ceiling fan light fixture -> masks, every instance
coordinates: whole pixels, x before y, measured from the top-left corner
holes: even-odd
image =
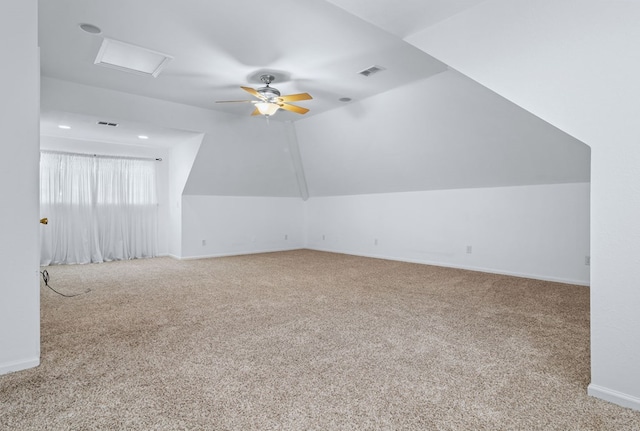
[[[281,107],[275,103],[264,102],[260,102],[255,104],[256,107],[260,113],[261,114],[265,116],[271,116],[275,114],[278,110]]]
[[[249,87],[241,86],[240,88],[260,100],[257,101],[253,100],[216,101],[216,103],[250,102],[253,103],[254,109],[251,115],[254,116],[262,115],[268,118],[276,113],[280,109],[299,114],[306,114],[309,109],[289,103],[292,102],[310,100],[314,98],[307,93],[291,94],[282,96],[278,90],[269,85],[274,78],[272,75],[262,75],[261,79],[267,86],[256,89]]]

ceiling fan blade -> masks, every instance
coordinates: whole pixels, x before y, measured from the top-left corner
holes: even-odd
[[[253,88],[241,86],[242,89],[256,97],[262,100],[264,100],[264,97],[254,89]]]
[[[254,101],[249,100],[232,100],[230,101],[215,101],[215,103],[250,103]]]
[[[307,93],[301,93],[297,94],[287,95],[279,97],[279,100],[283,102],[292,102],[312,99],[311,95]]]
[[[300,114],[305,114],[310,111],[309,110],[309,109],[285,103],[279,103],[280,108],[286,110]]]
[[[260,110],[259,112],[258,108],[255,108],[251,115],[253,116],[260,115],[261,115]]]

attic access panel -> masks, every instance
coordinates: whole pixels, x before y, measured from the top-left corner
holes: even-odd
[[[94,63],[98,65],[141,75],[157,77],[164,67],[173,57],[166,54],[123,42],[107,38],[104,38],[100,49]]]

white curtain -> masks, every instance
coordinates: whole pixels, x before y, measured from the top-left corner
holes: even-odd
[[[41,265],[83,263],[150,257],[157,256],[157,214],[158,210],[155,161],[126,158],[107,157],[47,152],[42,152],[40,164],[40,197],[42,217],[48,217],[49,225],[41,225]]]

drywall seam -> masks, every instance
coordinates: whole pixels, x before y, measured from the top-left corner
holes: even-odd
[[[301,158],[296,130],[293,122],[289,121],[285,123],[285,133],[292,162],[300,192],[300,195],[303,201],[307,201],[309,197],[308,186],[306,180],[303,163]]]

